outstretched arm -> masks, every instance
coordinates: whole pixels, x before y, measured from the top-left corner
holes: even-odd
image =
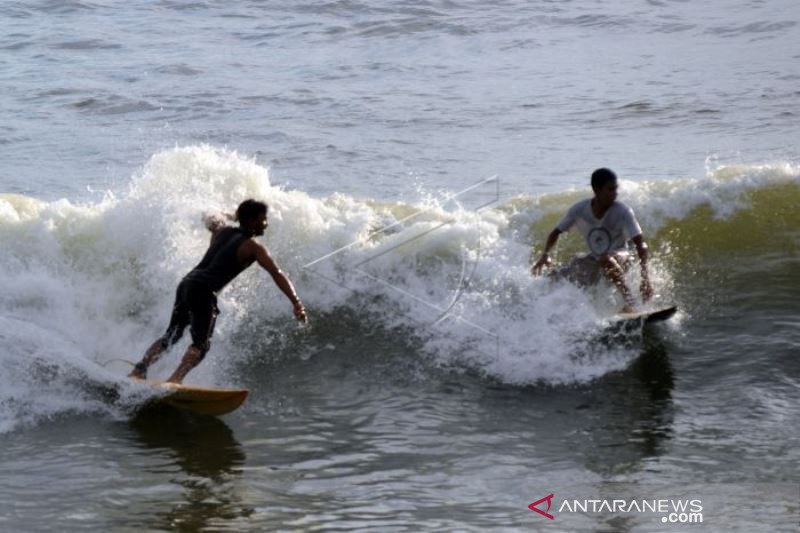
[[[653,294],[653,290],[650,282],[647,264],[648,264],[648,247],[641,234],[635,236],[632,240],[636,248],[640,263],[641,281],[640,289],[643,301],[646,302],[652,298]]]
[[[297,295],[293,285],[287,276],[283,273],[267,251],[266,248],[254,241],[250,241],[255,248],[255,258],[259,265],[263,267],[272,277],[276,284],[292,303],[295,318],[300,322],[307,323],[308,319],[303,304]]]
[[[551,264],[551,261],[549,255],[550,250],[555,246],[562,231],[556,228],[551,231],[546,241],[545,248],[539,259],[532,268],[532,274],[535,276],[541,275],[543,269]]]

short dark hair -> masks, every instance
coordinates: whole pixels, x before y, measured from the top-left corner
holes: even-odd
[[[240,225],[245,224],[263,214],[266,214],[268,210],[267,204],[253,199],[247,199],[239,205],[236,211],[236,219]]]
[[[596,192],[606,185],[608,182],[617,180],[616,174],[611,170],[607,168],[599,168],[592,173],[591,178],[591,185],[592,189]]]

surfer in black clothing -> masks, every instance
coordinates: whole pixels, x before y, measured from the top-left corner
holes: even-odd
[[[206,226],[212,233],[210,246],[199,264],[183,278],[178,287],[172,315],[167,331],[148,348],[141,362],[135,365],[130,377],[145,379],[148,367],[158,360],[161,355],[181,338],[186,326],[190,326],[192,341],[178,367],[167,381],[180,384],[190,370],[200,363],[209,349],[215,323],[219,311],[216,304],[216,294],[226,285],[254,262],[258,262],[272,277],[277,285],[292,303],[295,319],[304,323],[308,321],[304,307],[291,282],[274,261],[265,247],[256,241],[253,237],[262,236],[267,226],[267,204],[250,199],[241,203],[237,209],[235,218],[239,223],[239,227],[228,226],[222,216],[205,217]]]

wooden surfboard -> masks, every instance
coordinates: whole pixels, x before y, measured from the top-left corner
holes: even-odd
[[[218,416],[230,413],[242,405],[248,395],[248,389],[233,389],[204,387],[182,384],[169,383],[164,381],[146,380],[131,378],[135,381],[148,385],[161,392],[167,392],[164,396],[159,397],[156,402],[198,414]]]

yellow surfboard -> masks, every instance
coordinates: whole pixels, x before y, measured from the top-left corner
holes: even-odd
[[[156,401],[160,403],[199,414],[217,416],[229,413],[240,407],[247,397],[249,391],[245,389],[214,388],[164,382],[165,381],[145,380],[131,378],[135,381],[146,384],[160,391],[164,391],[167,393]]]

